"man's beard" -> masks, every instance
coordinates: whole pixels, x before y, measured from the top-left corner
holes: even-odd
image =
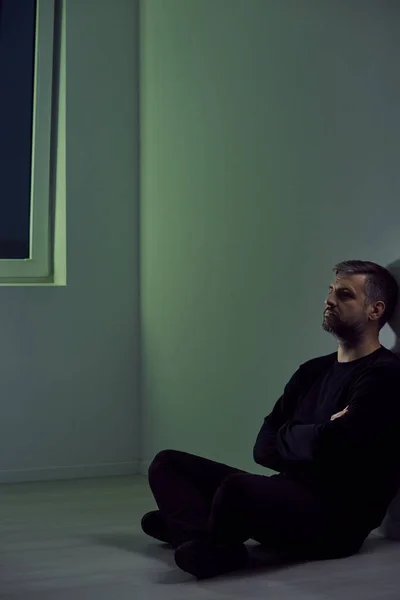
[[[327,312],[329,313],[324,313],[324,317],[322,326],[325,331],[332,334],[341,342],[347,346],[355,346],[362,338],[364,334],[364,327],[363,323],[351,323],[343,322],[337,314]]]

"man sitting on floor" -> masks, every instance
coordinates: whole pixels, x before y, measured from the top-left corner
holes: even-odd
[[[174,546],[176,566],[200,578],[209,577],[237,569],[245,565],[248,557],[245,542],[251,538],[258,541],[277,553],[289,557],[309,560],[344,557],[358,552],[369,533],[380,525],[400,485],[400,360],[379,343],[379,331],[392,316],[397,302],[398,290],[396,282],[387,270],[373,262],[347,261],[335,266],[335,277],[329,289],[322,326],[338,340],[338,352],[303,363],[286,386],[283,394],[263,423],[254,447],[254,461],[279,473],[271,476],[253,474],[211,460],[176,450],[163,450],[156,455],[149,469],[149,484],[159,509],[146,514],[142,520],[142,528],[147,534]]]

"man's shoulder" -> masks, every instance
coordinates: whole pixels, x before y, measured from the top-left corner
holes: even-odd
[[[400,357],[396,354],[382,346],[379,351],[372,354],[370,360],[367,360],[364,367],[376,369],[380,370],[384,369],[392,371],[395,371],[400,368]],[[315,370],[317,371],[333,364],[337,359],[337,352],[313,358],[306,361],[300,365],[300,370],[311,372]]]
[[[382,346],[379,351],[375,353],[374,359],[372,362],[373,365],[389,365],[395,368],[400,368],[400,357],[396,354],[386,348],[386,347]]]
[[[393,375],[400,378],[400,358],[395,354],[386,348],[382,347],[379,352],[374,354],[371,358],[371,360],[366,363],[365,367],[362,371],[362,376],[380,376],[384,377],[389,375]]]
[[[400,359],[393,353],[388,350],[380,352],[377,356],[373,357],[363,369],[357,370],[353,377],[352,390],[355,394],[378,394],[383,403],[386,398],[391,401],[393,394],[400,395]]]

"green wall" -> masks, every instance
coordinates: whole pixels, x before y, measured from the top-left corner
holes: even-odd
[[[394,2],[263,0],[146,0],[141,6],[141,280],[143,384],[143,471],[156,452],[166,447],[185,450],[248,469],[259,470],[252,461],[252,447],[261,424],[299,363],[313,356],[334,350],[334,341],[321,330],[323,304],[334,263],[345,258],[364,258],[387,264],[399,258],[400,222],[398,158],[400,88],[397,75],[400,45],[395,31]],[[382,340],[390,346],[394,338],[388,330]]]

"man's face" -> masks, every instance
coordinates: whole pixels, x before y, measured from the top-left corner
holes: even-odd
[[[323,326],[324,330],[333,334],[337,337],[341,339],[350,341],[359,338],[364,332],[370,320],[371,308],[366,302],[365,289],[365,275],[342,275],[338,274],[329,288],[329,294],[326,300],[326,305],[324,313]]]

